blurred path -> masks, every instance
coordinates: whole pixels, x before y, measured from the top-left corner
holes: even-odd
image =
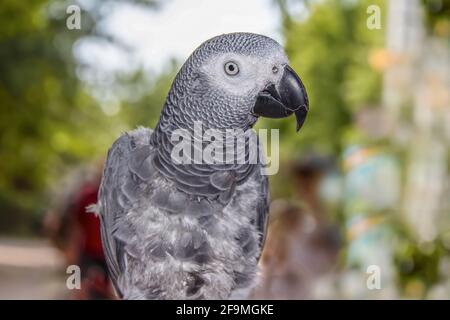
[[[53,248],[48,241],[40,239],[28,239],[0,238],[0,299],[63,299],[67,293],[65,285],[64,261],[57,249]]]

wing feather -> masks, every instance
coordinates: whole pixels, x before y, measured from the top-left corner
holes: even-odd
[[[101,236],[105,257],[112,282],[119,296],[123,296],[118,285],[121,275],[124,270],[124,253],[128,247],[125,239],[132,239],[132,230],[127,229],[122,222],[125,215],[130,211],[142,192],[140,185],[143,179],[149,179],[152,173],[147,158],[151,155],[152,149],[149,143],[152,130],[140,128],[129,133],[125,133],[117,140],[109,150],[103,173],[102,181],[99,192],[100,215],[101,223]]]

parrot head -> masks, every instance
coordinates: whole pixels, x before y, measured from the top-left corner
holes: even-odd
[[[271,118],[283,118],[295,114],[298,131],[304,123],[308,110],[308,97],[304,86],[300,78],[288,64],[288,60],[281,45],[269,37],[250,33],[232,33],[218,36],[206,41],[195,50],[182,67],[173,84],[167,102],[177,106],[178,111],[176,117],[180,122],[202,121],[212,128],[247,128],[252,126],[260,116]]]

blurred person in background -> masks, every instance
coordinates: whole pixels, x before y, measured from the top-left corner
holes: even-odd
[[[337,255],[339,247],[339,236],[337,227],[331,224],[324,214],[320,202],[320,187],[324,177],[328,173],[330,168],[328,160],[314,155],[310,155],[299,160],[293,165],[292,170],[296,185],[297,200],[274,200],[271,206],[271,220],[265,247],[261,261],[263,276],[262,286],[255,292],[255,298],[274,299],[306,299],[314,298],[314,288],[316,281],[331,271],[337,262]]]
[[[71,299],[113,299],[114,295],[108,278],[106,265],[102,247],[100,231],[100,222],[98,217],[94,214],[86,211],[87,207],[97,202],[97,197],[101,176],[101,166],[97,166],[93,170],[83,173],[79,173],[78,180],[74,187],[64,197],[57,209],[51,210],[46,216],[44,224],[48,234],[56,246],[63,252],[65,259],[67,265],[76,265],[80,267],[81,271],[81,289],[72,291]]]

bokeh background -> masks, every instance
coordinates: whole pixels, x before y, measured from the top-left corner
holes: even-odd
[[[98,239],[98,220],[83,208],[95,201],[101,169],[108,148],[120,133],[140,125],[154,127],[172,80],[183,61],[201,42],[220,33],[243,31],[260,33],[273,37],[285,46],[293,67],[301,76],[309,92],[310,112],[301,133],[296,135],[292,119],[260,121],[259,128],[281,128],[280,173],[270,178],[272,199],[270,227],[265,250],[261,260],[261,285],[252,293],[252,298],[293,299],[399,299],[450,299],[450,0],[251,0],[247,1],[117,0],[44,0],[26,1],[2,0],[0,4],[0,299],[77,299],[112,298]],[[68,265],[81,265],[82,286],[80,290],[69,290],[66,285]],[[70,4],[81,8],[81,29],[70,30],[66,24]],[[380,9],[380,28],[369,28],[374,6]],[[371,276],[379,272],[379,290]]]

